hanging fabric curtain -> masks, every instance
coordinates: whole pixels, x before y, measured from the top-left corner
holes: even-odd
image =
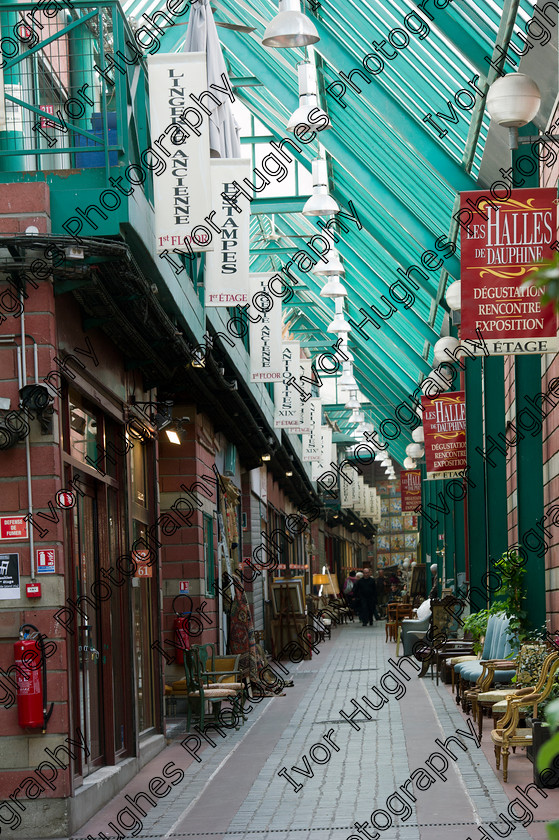
[[[194,0],[191,9],[184,48],[184,52],[206,52],[208,91],[215,92],[212,83],[223,90],[225,86],[223,76],[228,80],[227,72],[215,23],[210,5],[210,0]],[[226,94],[217,92],[215,98],[223,100],[219,106],[209,97],[204,97],[204,104],[211,112],[209,119],[210,157],[233,158],[240,158],[241,152],[239,137],[239,130],[232,112],[230,100]]]

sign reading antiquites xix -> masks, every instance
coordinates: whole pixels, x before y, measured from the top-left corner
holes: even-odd
[[[461,340],[479,338],[480,332],[489,354],[549,353],[558,351],[556,318],[551,305],[540,307],[541,292],[529,284],[529,280],[542,264],[553,258],[551,244],[557,239],[557,189],[512,189],[507,200],[495,199],[489,191],[461,193],[460,217],[462,221],[461,248]],[[474,352],[482,353],[485,349],[481,345]]]

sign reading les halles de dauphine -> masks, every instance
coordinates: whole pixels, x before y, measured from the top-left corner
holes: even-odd
[[[243,179],[248,178],[251,172],[251,161],[247,159],[226,158],[220,159],[213,158],[210,163],[211,177],[211,203],[215,214],[211,222],[221,230],[214,234],[215,249],[207,254],[205,273],[205,307],[234,307],[238,305],[245,306],[249,301],[249,259],[250,205],[245,201],[239,211],[224,198],[224,194],[235,194],[236,190],[234,182],[242,183]],[[282,307],[276,302],[275,307],[276,311]],[[281,341],[281,331],[277,341]]]
[[[150,110],[152,145],[166,162],[165,170],[154,169],[154,196],[156,247],[158,253],[172,248],[185,253],[206,251],[215,248],[206,218],[211,212],[209,130],[208,117],[198,110],[199,119],[188,119],[194,110],[188,94],[198,95],[207,90],[206,53],[194,52],[148,56],[150,95]],[[185,113],[185,120],[180,119]]]
[[[497,199],[488,191],[461,193],[461,340],[472,340],[474,353],[509,354],[557,352],[559,348],[556,317],[551,303],[543,307],[540,303],[541,291],[528,283],[538,269],[554,256],[552,245],[557,238],[557,221],[556,188],[527,188],[511,190],[507,198]]]

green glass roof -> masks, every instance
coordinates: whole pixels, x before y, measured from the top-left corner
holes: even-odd
[[[306,4],[321,39],[314,47],[321,105],[328,112],[333,126],[318,136],[329,163],[330,191],[345,212],[352,201],[363,228],[346,221],[349,232],[341,232],[337,247],[344,260],[346,288],[350,291],[345,315],[358,324],[365,318],[360,309],[374,316],[370,305],[387,314],[389,299],[398,310],[377,329],[370,324],[349,334],[349,345],[355,357],[354,371],[360,390],[370,401],[366,417],[378,422],[393,415],[393,408],[408,396],[431,369],[432,346],[439,336],[446,309],[443,292],[447,283],[459,277],[459,256],[438,242],[442,265],[433,271],[420,261],[441,236],[456,242],[457,230],[452,218],[459,191],[479,188],[477,178],[489,124],[481,93],[497,74],[489,62],[506,53],[510,39],[521,48],[516,32],[532,15],[533,3],[526,1],[454,0],[441,9],[444,0],[424,0],[422,7],[402,0],[345,0],[342,5],[323,0]],[[284,127],[298,104],[297,64],[306,57],[303,49],[266,49],[260,44],[265,27],[278,11],[277,0],[213,0],[216,21],[254,26],[252,35],[220,27],[218,31],[236,95],[274,138],[293,137]],[[268,271],[287,263],[290,251],[304,247],[305,239],[321,231],[315,220],[293,211],[286,199],[267,199],[265,190],[258,199],[274,217],[276,230],[283,238],[262,241],[263,231],[269,231],[269,214],[252,216],[253,270]],[[284,309],[291,330],[315,355],[333,344],[336,337],[325,331],[333,316],[333,301],[319,297],[322,279],[300,273],[296,296]],[[397,305],[389,296],[389,288],[414,264],[426,275],[412,274],[419,286],[412,306]],[[170,28],[161,39],[163,52],[180,51],[187,26],[181,25]],[[137,17],[165,6],[162,0],[132,0],[123,4],[127,14]],[[308,169],[317,152],[317,142],[304,146],[298,158]],[[347,90],[341,101],[328,92],[328,86],[341,79],[344,72]],[[390,449],[401,462],[411,438],[402,436]],[[379,69],[379,55],[385,66],[375,76],[365,70],[362,61],[368,53],[370,69]],[[339,427],[346,430],[350,412],[339,412]],[[505,62],[504,72],[514,71],[517,65]]]

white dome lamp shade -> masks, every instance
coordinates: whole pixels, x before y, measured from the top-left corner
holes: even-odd
[[[415,469],[416,467],[416,463],[412,458],[408,457],[407,456],[403,463],[403,465],[406,470]]]
[[[322,276],[343,275],[345,272],[344,268],[338,253],[334,248],[326,254],[326,263],[323,259],[319,259],[318,263],[311,269],[311,274]]]
[[[391,481],[396,480],[396,476],[394,475],[390,475],[389,477],[388,475],[388,480]]]
[[[343,311],[343,298],[338,297],[334,299],[335,301],[335,314],[334,319],[327,328],[327,331],[338,334],[351,332],[351,325],[345,319]],[[357,388],[357,385],[353,386]]]
[[[354,409],[350,418],[349,421],[350,424],[360,424],[364,422],[364,412],[357,410],[359,409]]]
[[[419,443],[424,443],[424,431],[422,426],[419,426],[412,431],[412,438],[414,442]]]
[[[333,275],[328,278],[326,283],[320,291],[320,296],[328,298],[343,297],[347,297],[348,293],[346,287],[341,282],[339,276]]]
[[[424,448],[420,444],[416,443],[411,443],[406,448],[406,455],[411,458],[415,460],[422,458],[424,454]]]
[[[298,125],[307,126],[308,130],[313,130],[319,120],[327,120],[327,122],[321,130],[325,130],[331,128],[331,124],[328,116],[318,105],[317,87],[317,78],[315,65],[309,61],[298,64],[299,95],[299,106],[292,114],[287,124],[286,129],[293,133]],[[312,111],[313,115],[312,122],[313,123],[309,124],[309,116]]]
[[[459,340],[452,336],[447,336],[439,339],[434,346],[434,361],[438,363],[452,363],[456,358],[456,352],[460,344]]]
[[[448,390],[452,381],[452,375],[443,369],[438,371],[434,370],[423,381],[420,386],[423,394],[432,397]]]
[[[327,161],[323,158],[318,158],[312,161],[313,193],[305,204],[302,211],[303,215],[310,216],[328,216],[337,213],[340,209],[338,203],[330,196],[328,186],[328,178]]]
[[[491,118],[501,126],[509,128],[509,147],[515,150],[518,146],[518,138],[517,129],[532,121],[539,111],[541,100],[541,93],[535,81],[524,73],[510,73],[499,78],[490,86],[486,100],[486,106]]]
[[[300,0],[279,0],[279,12],[266,27],[262,41],[263,46],[274,48],[291,48],[311,45],[321,40],[311,19],[302,14]]]
[[[456,280],[448,286],[445,295],[446,302],[452,311],[459,311],[461,308],[461,284],[460,280]]]
[[[357,394],[357,390],[352,390],[354,391],[350,391],[350,396],[344,407],[349,410],[354,410],[356,411],[360,409],[361,405],[360,401],[358,399]]]
[[[358,387],[355,379],[353,373],[352,367],[348,362],[348,365],[344,365],[342,374],[338,380],[338,386],[344,389],[353,390]]]
[[[383,467],[387,467],[391,466],[392,463],[390,458],[386,457],[381,462],[381,466]]]
[[[345,341],[342,340],[338,348],[337,352],[343,362],[353,363],[355,359],[353,353],[349,350],[346,337]]]

